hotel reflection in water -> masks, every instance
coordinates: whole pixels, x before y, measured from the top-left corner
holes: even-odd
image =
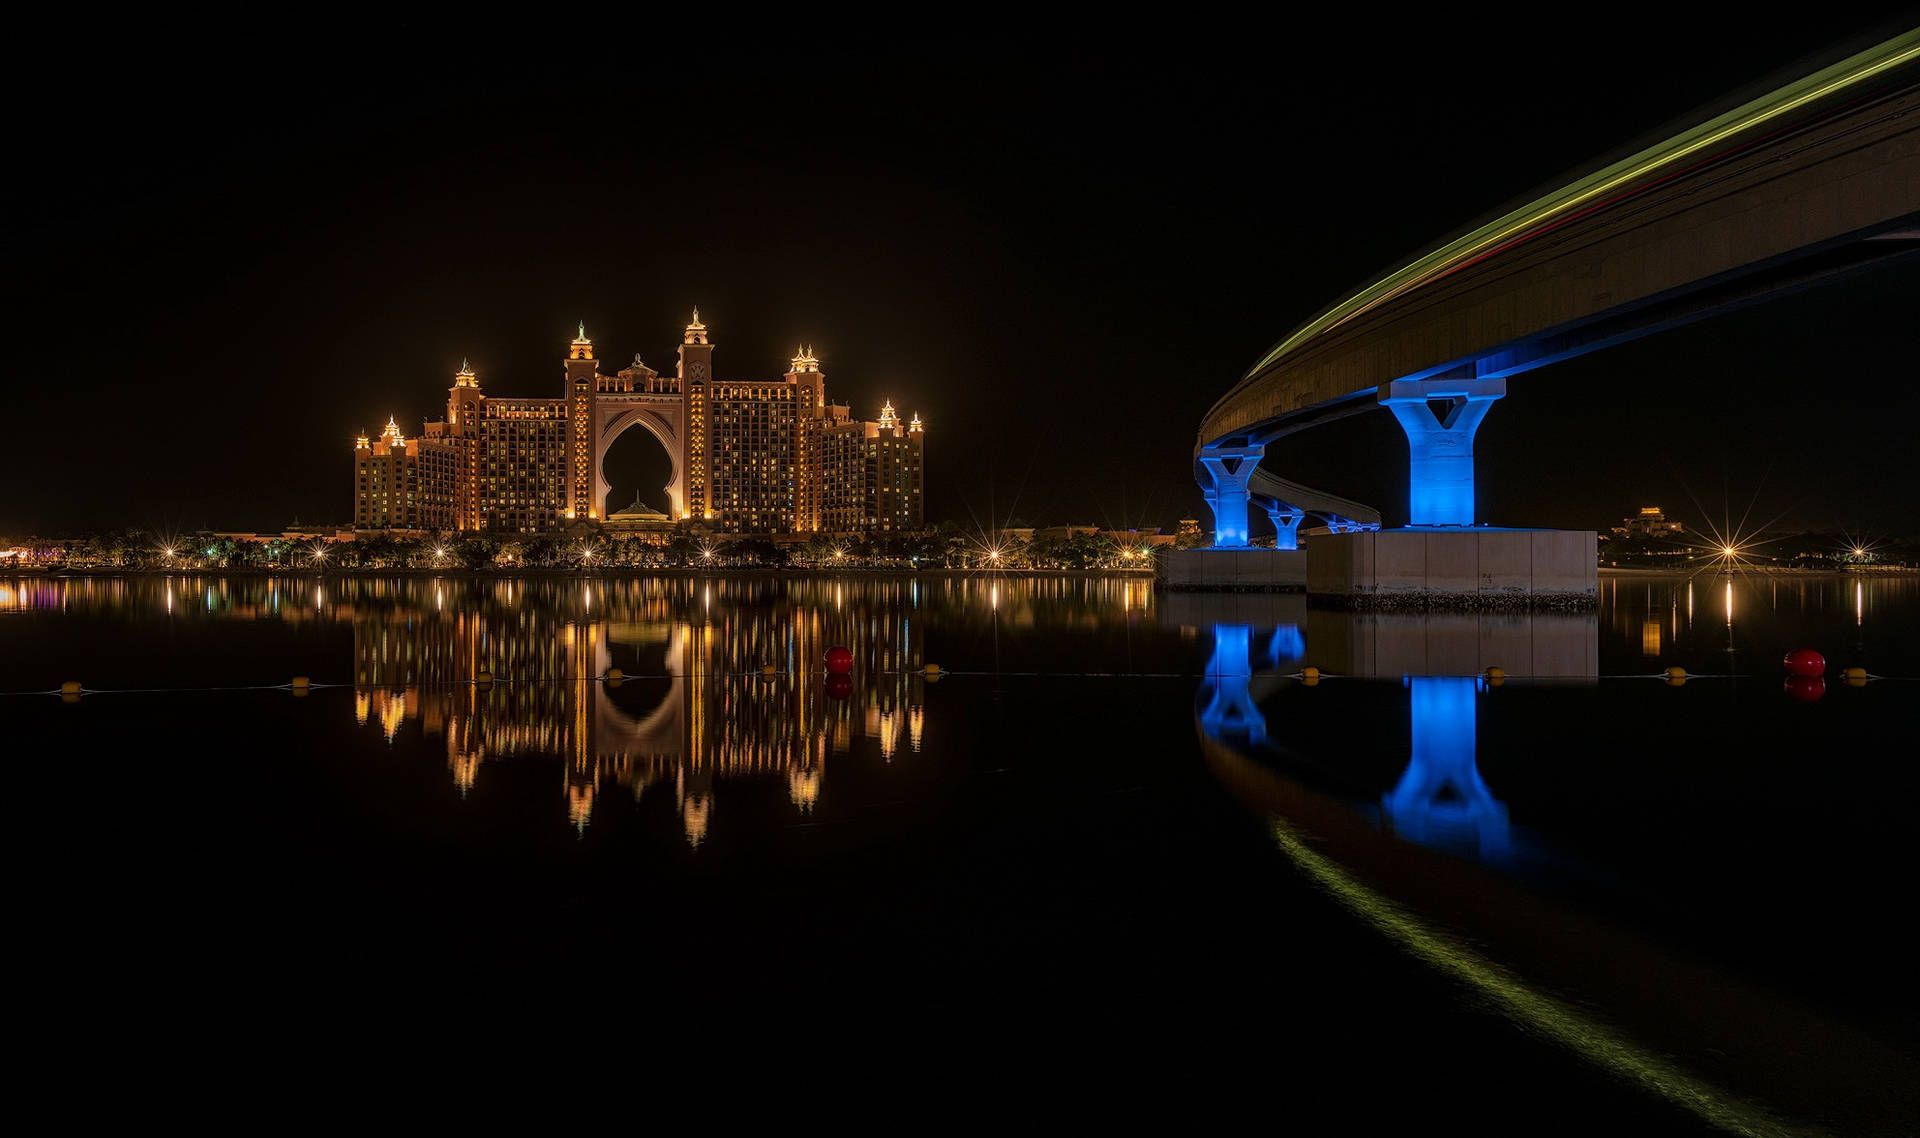
[[[882,758],[919,750],[925,725],[919,679],[905,674],[922,665],[908,604],[840,606],[804,587],[771,592],[748,581],[645,581],[436,583],[432,609],[425,611],[417,596],[395,591],[384,603],[377,583],[335,611],[353,622],[355,719],[394,736],[408,720],[444,742],[448,771],[464,795],[490,764],[524,756],[562,756],[568,814],[578,828],[588,825],[601,794],[671,794],[691,844],[700,844],[728,780],[772,776],[784,778],[793,807],[809,813],[820,795],[829,757],[848,754],[856,738],[876,738]],[[855,648],[858,683],[835,694],[819,662],[834,643]],[[490,691],[467,682],[484,670],[497,678]],[[600,680],[614,666],[627,674],[619,683]]]

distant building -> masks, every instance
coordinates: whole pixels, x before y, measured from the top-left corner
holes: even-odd
[[[1624,519],[1622,525],[1615,527],[1612,532],[1615,537],[1668,537],[1684,535],[1684,526],[1680,522],[1668,520],[1658,506],[1641,508],[1637,516]]]
[[[377,440],[361,436],[355,446],[354,527],[361,530],[489,530],[536,533],[609,524],[603,463],[611,442],[630,428],[642,427],[659,441],[672,461],[672,481],[665,489],[668,521],[696,519],[715,531],[771,535],[912,530],[924,527],[924,426],[917,414],[903,422],[888,401],[874,423],[853,419],[849,407],[826,402],[824,374],[811,350],[801,349],[782,378],[770,380],[721,380],[712,373],[713,345],[696,309],[684,333],[675,374],[664,377],[639,359],[613,376],[602,374],[583,325],[568,346],[563,394],[557,398],[489,398],[464,361],[450,389],[445,420],[426,424],[420,437],[407,438],[392,418]]]
[[[1176,535],[1160,533],[1158,526],[1150,529],[1102,530],[1102,535],[1109,538],[1124,549],[1138,549],[1150,547],[1173,546],[1176,541]]]
[[[364,436],[357,440],[355,455],[355,529],[437,530],[455,529],[455,502],[457,485],[466,464],[464,450],[446,439],[426,437],[404,439],[396,422],[391,418],[381,436],[371,443]]]
[[[1079,525],[1067,524],[1040,528],[1034,531],[1032,536],[1037,539],[1069,540],[1077,536],[1091,536],[1100,532],[1099,527],[1092,525]]]

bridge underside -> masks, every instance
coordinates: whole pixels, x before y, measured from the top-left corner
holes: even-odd
[[[1328,310],[1275,349],[1211,409],[1201,425],[1194,468],[1216,519],[1216,545],[1246,545],[1246,509],[1257,505],[1280,519],[1302,513],[1378,527],[1378,512],[1272,476],[1259,468],[1268,446],[1298,430],[1386,406],[1408,431],[1411,462],[1409,517],[1415,526],[1474,525],[1473,433],[1511,376],[1920,253],[1920,92],[1911,63],[1920,57],[1920,31],[1886,43],[1606,168],[1457,239]]]

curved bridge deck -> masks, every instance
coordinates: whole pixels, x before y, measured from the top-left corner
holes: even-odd
[[[1415,525],[1474,525],[1471,444],[1475,427],[1511,375],[1920,252],[1920,29],[1832,65],[1587,175],[1421,256],[1337,303],[1275,346],[1204,416],[1196,440],[1195,470],[1216,513],[1216,545],[1245,544],[1245,506],[1263,495],[1295,508],[1333,497],[1263,475],[1257,463],[1269,442],[1327,420],[1387,405],[1408,429],[1414,460],[1409,512]]]

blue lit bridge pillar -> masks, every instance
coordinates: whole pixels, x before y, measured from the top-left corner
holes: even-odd
[[[1275,548],[1279,550],[1294,550],[1298,548],[1297,531],[1305,515],[1300,509],[1279,505],[1272,505],[1267,508],[1267,514],[1276,531],[1276,541]]]
[[[1246,548],[1249,544],[1249,504],[1248,481],[1265,451],[1261,446],[1229,446],[1216,444],[1203,447],[1198,460],[1206,471],[1210,484],[1202,486],[1204,498],[1215,519],[1215,548]]]
[[[1504,859],[1512,847],[1506,808],[1496,800],[1478,772],[1475,697],[1480,681],[1473,677],[1409,677],[1411,712],[1411,759],[1397,786],[1383,798],[1383,810],[1395,832],[1420,844],[1462,850],[1490,862]]]
[[[1381,387],[1377,400],[1392,411],[1408,436],[1410,451],[1409,524],[1416,526],[1472,526],[1475,522],[1473,438],[1492,402],[1506,394],[1505,378],[1486,379],[1431,379],[1394,381]]]

